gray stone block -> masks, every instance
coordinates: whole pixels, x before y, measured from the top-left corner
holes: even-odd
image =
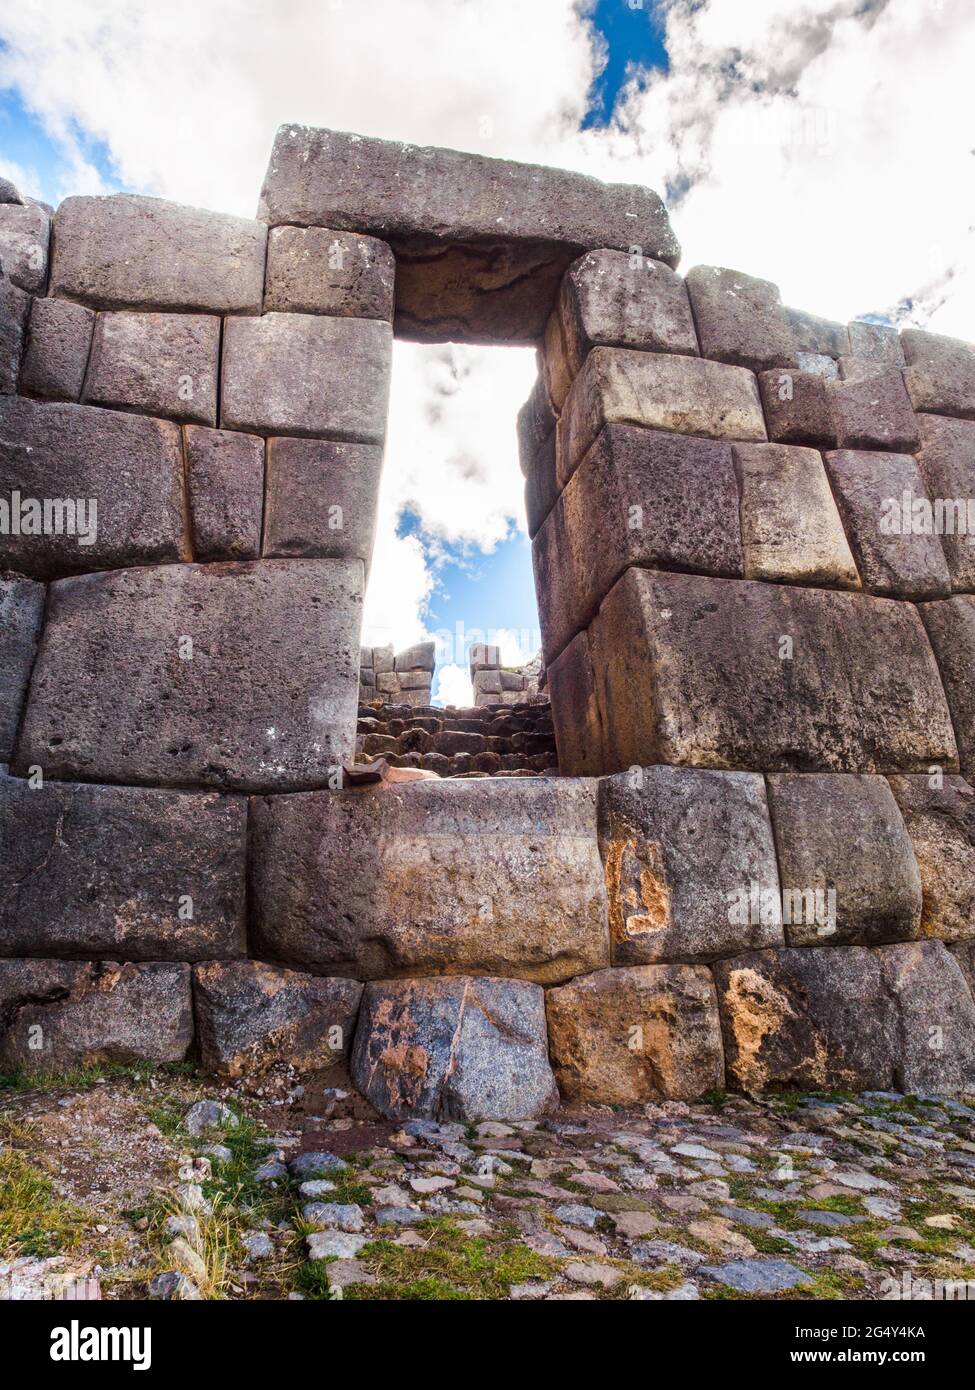
[[[897,329],[891,326],[870,323],[863,321],[853,321],[848,325],[849,335],[849,352],[856,358],[887,365],[904,366],[905,360]]]
[[[786,936],[790,946],[853,944],[870,945],[915,939],[921,935],[921,880],[910,839],[890,787],[881,776],[788,774],[768,777],[769,797],[780,868]]]
[[[205,1070],[232,1077],[258,1074],[273,1066],[286,1064],[303,1073],[326,1068],[349,1057],[362,988],[355,980],[312,977],[249,960],[232,962],[214,961],[195,967],[193,983],[201,1061]]]
[[[392,340],[390,325],[379,321],[300,314],[269,313],[260,318],[234,318],[225,323],[222,382],[221,425],[262,434],[322,435],[351,442],[382,443],[384,439]]]
[[[82,398],[89,403],[140,410],[146,413],[209,425],[216,425],[218,364],[220,348],[220,319],[214,316],[130,313],[98,313]]]
[[[837,444],[840,449],[883,449],[895,452],[912,452],[918,444],[917,423],[905,385],[902,371],[896,367],[879,367],[855,378],[827,383],[827,396],[835,427]]]
[[[18,287],[32,294],[43,293],[47,280],[51,217],[46,207],[31,199],[26,199],[20,204],[0,203],[0,264],[4,273]]]
[[[352,1081],[372,1105],[388,1118],[414,1117],[469,1121],[532,1118],[556,1107],[559,1093],[549,1064],[543,989],[525,981],[461,977],[453,979],[415,979],[365,985],[351,1063]]]
[[[849,329],[846,325],[786,306],[783,311],[791,333],[797,354],[811,354],[836,360],[851,352]]]
[[[916,417],[921,443],[916,460],[933,507],[933,523],[947,563],[953,590],[975,590],[975,422],[920,412]]]
[[[904,378],[915,410],[971,419],[975,417],[975,346],[968,342],[915,329],[903,330],[901,338],[907,365]]]
[[[30,296],[15,286],[4,276],[0,274],[0,395],[8,395],[16,392],[24,349],[26,326],[30,305]]]
[[[420,670],[432,673],[435,668],[435,656],[436,646],[435,642],[431,641],[416,644],[396,654],[394,661],[395,670],[399,672]]]
[[[683,356],[646,353],[614,348],[596,348],[591,352],[573,384],[558,426],[558,478],[563,487],[605,424],[631,424],[685,434],[722,439],[750,441],[766,439],[765,424],[755,376],[744,368]]]
[[[576,635],[555,660],[546,667],[560,772],[570,776],[597,776],[612,767],[607,747],[606,732],[599,703],[590,652],[588,633],[584,631]]]
[[[553,507],[559,494],[557,471],[556,433],[553,429],[527,468],[525,490],[525,506],[529,535],[533,540]]]
[[[221,314],[257,314],[261,312],[267,231],[264,223],[134,194],[115,194],[108,197],[74,196],[63,200],[55,214],[53,248],[49,293],[108,309],[199,311]]]
[[[190,966],[176,963],[80,963],[30,959],[0,960],[0,1070],[21,1070],[31,1073],[57,1073],[98,1064],[165,1063],[185,1060],[193,1039]]]
[[[589,632],[604,727],[612,744],[610,770],[659,762],[770,771],[920,771],[935,762],[952,771],[957,766],[954,734],[937,669],[914,606],[859,594],[629,569],[607,596]]]
[[[770,440],[781,443],[836,447],[836,429],[829,392],[830,382],[821,374],[780,369],[760,373],[758,379]]]
[[[394,297],[395,259],[390,246],[376,238],[318,227],[281,226],[269,231],[264,311],[315,313],[339,317],[374,318],[392,322]]]
[[[179,428],[170,422],[70,403],[45,403],[19,398],[0,399],[0,500],[18,493],[19,532],[0,533],[0,567],[43,578],[125,565],[162,564],[188,558],[188,539],[185,534],[182,461]]]
[[[923,894],[920,936],[952,942],[963,940],[975,941],[975,791],[962,777],[928,773],[924,775],[892,777],[888,780],[903,817],[919,868]]]
[[[51,586],[47,620],[14,768],[42,765],[47,776],[117,782],[207,786],[257,791],[323,786],[354,745],[362,591],[361,562],[320,560],[132,569],[59,581]]]
[[[21,379],[21,389],[27,394],[46,398],[75,401],[80,398],[89,357],[95,318],[94,311],[65,299],[35,298],[31,309],[27,342]]]
[[[0,575],[0,763],[7,763],[11,756],[43,621],[45,602],[45,588],[31,580],[9,575]]]
[[[596,838],[595,786],[570,779],[527,779],[516,784],[487,779],[468,781],[448,780],[389,786],[374,790],[263,798],[253,804],[255,927],[261,955],[316,972],[372,979],[422,973],[480,973],[553,983],[608,964],[605,894]],[[456,743],[479,735],[438,735],[438,752],[453,753]]]
[[[191,425],[184,428],[184,444],[187,486],[192,526],[193,554],[197,561],[243,560],[256,559],[260,553],[264,496],[264,441],[260,437]]]
[[[975,774],[975,595],[957,595],[949,599],[919,605],[918,611],[922,618],[936,658],[952,719],[957,740],[961,772],[966,775]],[[954,770],[948,764],[945,770]],[[941,759],[931,759],[937,764]]]
[[[885,981],[898,1010],[899,1035],[894,1078],[897,1089],[908,1093],[923,1092],[970,1094],[975,1087],[975,1004],[958,961],[939,940],[888,946],[878,951]]]
[[[274,437],[268,441],[265,527],[263,547],[264,556],[359,558],[368,570],[373,550],[383,449],[375,445]]]
[[[685,281],[693,310],[701,352],[705,357],[758,371],[778,366],[796,367],[797,342],[781,302],[778,287],[769,282],[732,270],[710,266],[696,266],[688,270]]]
[[[708,962],[725,955],[783,944],[776,849],[761,775],[657,766],[635,768],[599,782],[599,837],[606,878],[614,965],[638,965],[662,962]]]
[[[918,599],[939,597],[950,592],[951,580],[939,537],[923,529],[924,521],[915,519],[910,502],[905,510],[904,495],[928,505],[923,477],[912,455],[874,451],[838,451],[827,452],[826,463],[833,489],[855,555],[864,587],[872,592],[897,597]]]
[[[81,785],[48,781],[34,789],[25,781],[0,775],[0,954],[100,958],[116,960],[204,959],[245,955],[245,871],[247,806],[243,798],[117,786]]]

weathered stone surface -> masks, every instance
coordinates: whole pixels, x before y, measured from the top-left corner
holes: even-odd
[[[51,217],[46,208],[32,199],[26,199],[20,204],[0,203],[0,267],[16,286],[30,293],[43,293],[47,278]]]
[[[584,631],[576,635],[555,660],[547,668],[547,678],[558,753],[558,765],[564,776],[597,776],[610,766],[590,655],[588,633]]]
[[[904,354],[908,365],[903,375],[915,410],[966,418],[975,418],[975,347],[968,342],[915,329],[903,330],[901,337]]]
[[[707,962],[720,956],[783,943],[776,850],[761,775],[655,766],[635,768],[599,782],[599,840],[605,871],[613,962],[622,966],[674,961]]]
[[[975,942],[967,941],[963,942],[955,942],[949,945],[948,949],[957,962],[971,993],[975,999]]]
[[[0,575],[0,763],[9,762],[42,626],[45,602],[44,586],[27,579]]]
[[[260,552],[264,495],[264,441],[257,436],[190,425],[184,428],[184,443],[188,497],[192,527],[193,556],[200,561],[241,560],[256,559]]]
[[[686,285],[693,309],[701,351],[705,357],[758,371],[778,366],[795,368],[797,347],[792,329],[782,305],[778,287],[769,282],[732,270],[710,266],[694,266],[686,274]]]
[[[397,672],[418,671],[433,672],[435,668],[435,657],[436,643],[431,641],[414,644],[395,655],[394,662],[394,668]]]
[[[280,226],[269,232],[264,310],[392,320],[396,262],[390,246],[376,238],[318,227]]]
[[[638,240],[643,256],[676,265],[680,252],[658,195],[639,186],[603,184],[585,175],[441,149],[416,147],[343,133],[284,125],[277,132],[258,212],[273,226],[285,223],[369,232],[392,244],[397,256],[396,313],[398,335],[439,340],[532,342],[540,339],[563,272],[582,250],[599,247],[627,250]]]
[[[780,1089],[884,1089],[891,1085],[899,1042],[897,1010],[887,988],[881,965],[881,952],[857,946],[790,948],[750,953],[714,964],[729,1085],[745,1091]]]
[[[59,581],[50,587],[47,619],[14,767],[40,764],[48,776],[137,783],[194,784],[258,791],[322,786],[354,746],[362,576],[361,563],[336,561],[265,561],[251,564],[185,565],[126,570]]]
[[[629,569],[611,590],[589,632],[603,721],[611,741],[611,769],[659,762],[776,771],[917,771],[936,761],[953,771],[957,751],[937,670],[913,606],[859,594]]]
[[[557,469],[556,433],[554,429],[540,447],[526,473],[525,496],[525,505],[529,536],[534,539],[553,507],[559,494]]]
[[[849,323],[849,352],[858,359],[902,367],[905,361],[898,331],[892,326],[871,323],[857,320]]]
[[[542,446],[552,435],[557,421],[557,416],[547,390],[544,373],[540,371],[530,395],[518,413],[516,424],[519,448],[519,460],[523,475],[528,479],[536,455]]]
[[[737,486],[730,446],[725,442],[692,438],[624,425],[606,426],[570,479],[536,537],[532,549],[545,660],[552,661],[576,632],[589,623],[604,596],[630,565],[741,576],[742,564]]]
[[[882,776],[787,774],[768,777],[769,799],[779,863],[786,936],[790,946],[853,944],[871,945],[912,939],[921,935],[921,879],[908,833],[890,788]]]
[[[91,345],[95,314],[85,306],[61,299],[35,298],[31,308],[28,337],[21,378],[21,388],[25,393],[46,398],[77,401],[81,394]]]
[[[622,423],[720,439],[765,440],[766,432],[755,377],[743,368],[685,356],[646,353],[614,348],[596,348],[589,354],[570,391],[558,427],[558,472],[560,484],[564,486],[605,424]]]
[[[116,194],[108,197],[67,197],[55,213],[50,293],[107,309],[126,308],[260,314],[262,301],[267,227],[260,222],[138,195]]]
[[[851,379],[828,382],[826,389],[829,406],[835,426],[837,446],[841,449],[884,449],[896,452],[911,452],[919,441],[917,423],[905,385],[902,371],[896,367],[881,367]]]
[[[382,446],[362,444],[274,437],[268,441],[265,526],[263,548],[264,556],[295,557],[325,557],[362,560],[368,572],[374,545],[377,504],[383,454]]]
[[[836,447],[836,432],[829,392],[830,382],[821,374],[779,369],[760,373],[758,379],[770,440],[781,443]]]
[[[605,900],[596,836],[595,784],[566,779],[433,781],[367,790],[259,800],[253,803],[255,935],[263,955],[324,973],[370,979],[417,973],[510,975],[551,983],[609,964]]]
[[[602,971],[545,993],[550,1051],[561,1096],[570,1103],[627,1104],[659,1098],[693,1099],[710,1089],[724,1086],[723,1055],[716,994],[710,971],[703,966],[653,965]]]
[[[733,445],[741,490],[740,508],[744,574],[748,578],[823,585],[844,588],[859,588],[859,577],[819,453],[810,449],[775,444]]]
[[[849,330],[846,325],[786,306],[783,311],[791,332],[796,353],[819,355],[837,359],[851,351]]]
[[[0,566],[42,578],[132,564],[161,564],[188,558],[182,491],[182,462],[178,427],[168,422],[76,404],[39,402],[23,399],[1,399],[0,404],[0,497],[9,501],[13,492],[20,494],[21,532],[0,533]],[[44,503],[50,510],[46,534],[34,534],[44,527]]]
[[[883,947],[879,952],[885,983],[897,1006],[899,1030],[894,1076],[897,1088],[906,1092],[969,1093],[975,1088],[975,1003],[957,960],[939,940]]]
[[[23,959],[0,961],[0,1069],[36,1072],[59,1072],[98,1063],[172,1062],[184,1060],[194,1037],[189,965],[172,963],[119,964],[114,962],[84,963]]]
[[[234,962],[211,961],[194,969],[194,992],[201,1061],[207,1070],[230,1076],[252,1075],[278,1063],[287,1063],[303,1073],[332,1065],[350,1053],[362,985],[355,980],[314,977],[249,960]]]
[[[526,981],[464,977],[449,979],[417,979],[366,984],[350,1063],[353,1083],[380,1112],[393,1118],[411,1116],[471,1121],[528,1118],[542,1114],[558,1103],[558,1093],[548,1058],[543,989]]]
[[[203,959],[246,953],[244,912],[246,805],[242,798],[124,787],[48,782],[34,789],[25,781],[0,775],[0,954],[22,956],[27,954],[122,960]]]
[[[82,398],[88,403],[141,410],[150,414],[211,425],[216,424],[218,363],[220,343],[220,318],[210,315],[131,313],[98,313]]]
[[[30,305],[30,296],[15,286],[4,276],[0,274],[0,395],[16,393],[24,345],[26,324]]]
[[[957,595],[952,598],[921,605],[918,610],[922,618],[936,658],[953,723],[960,761],[960,770],[964,773],[975,772],[975,596]]]
[[[601,249],[589,252],[572,265],[563,279],[560,297],[560,312],[569,378],[575,376],[589,351],[596,346],[614,346],[669,353],[698,355],[697,339],[687,291],[681,278],[666,264],[624,252]]]
[[[383,443],[389,382],[392,333],[389,325],[380,321],[301,314],[270,313],[258,318],[235,318],[225,323],[222,378],[221,425],[262,434],[325,435],[337,439],[374,443]]]
[[[939,537],[916,527],[910,503],[905,517],[903,502],[905,494],[927,504],[924,480],[911,454],[870,451],[839,450],[826,454],[826,463],[836,500],[855,554],[864,587],[873,592],[897,597],[930,598],[949,593],[951,580]]]
[[[952,942],[962,939],[975,940],[975,790],[960,776],[925,775],[890,777],[889,784],[902,814],[919,868],[923,894],[920,935]]]
[[[921,443],[917,456],[917,463],[933,508],[933,524],[950,571],[952,587],[957,590],[975,590],[975,482],[975,420],[970,421],[922,413],[916,416]]]

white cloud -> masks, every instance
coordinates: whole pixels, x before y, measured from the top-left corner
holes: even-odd
[[[435,689],[433,698],[440,706],[453,705],[459,708],[471,708],[474,703],[474,694],[469,669],[455,664],[438,666]]]
[[[127,0],[0,0],[0,83],[13,85],[63,150],[63,191],[97,191],[100,181],[79,135],[103,143],[124,185],[215,208],[252,213],[276,125],[295,121],[580,168],[607,178],[647,183],[668,195],[686,266],[700,262],[726,265],[775,280],[795,306],[839,318],[884,311],[962,337],[975,338],[971,74],[975,67],[975,8],[960,0],[662,0],[670,71],[635,75],[609,129],[580,130],[587,92],[602,51],[575,0],[353,0],[251,0]],[[442,546],[462,544],[489,551],[520,522],[520,487],[511,426],[531,380],[507,350],[447,349],[430,354],[398,346],[391,435],[367,622],[400,646],[420,636]],[[420,535],[396,539],[395,520],[407,506],[420,518]],[[485,387],[481,402],[456,386]],[[435,410],[443,411],[438,434],[429,428]]]

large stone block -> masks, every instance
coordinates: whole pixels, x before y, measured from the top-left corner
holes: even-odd
[[[8,762],[11,756],[41,630],[45,604],[45,590],[43,586],[27,579],[0,575],[0,764]]]
[[[212,961],[194,968],[194,994],[201,1061],[206,1070],[229,1076],[254,1075],[280,1063],[305,1072],[327,1067],[349,1056],[362,988],[356,980],[313,977],[249,960],[232,962]]]
[[[904,1092],[969,1093],[975,1090],[975,1003],[959,963],[939,940],[884,947],[879,951],[885,983],[897,1007],[899,1039],[895,1058],[894,1082]]]
[[[590,652],[588,632],[584,631],[577,634],[552,663],[547,665],[547,677],[560,771],[564,776],[597,776],[611,767]]]
[[[975,942],[970,941],[952,943],[948,948],[950,952],[957,962],[970,991],[975,999]]]
[[[370,233],[390,243],[397,255],[396,294],[397,333],[408,336],[473,341],[535,341],[540,339],[564,269],[583,251],[601,246],[625,251],[638,242],[642,255],[675,266],[680,252],[658,195],[635,185],[604,184],[580,174],[442,149],[411,146],[343,133],[291,125],[278,129],[261,197],[259,215],[272,225],[293,224]]]
[[[829,390],[830,382],[821,374],[780,369],[759,373],[758,381],[770,439],[778,443],[836,447],[836,429]]]
[[[394,1119],[410,1116],[471,1121],[529,1118],[545,1113],[558,1103],[558,1093],[548,1058],[543,989],[522,980],[459,977],[451,979],[416,979],[366,984],[350,1063],[353,1083],[380,1112]]]
[[[240,560],[256,559],[260,553],[264,499],[264,440],[257,436],[190,425],[184,428],[184,441],[187,487],[191,520],[194,558],[200,561]]]
[[[384,242],[372,237],[318,227],[280,226],[269,231],[264,311],[315,313],[339,317],[373,318],[392,321],[393,313],[395,259],[391,248]]]
[[[918,771],[937,761],[951,771],[956,767],[956,742],[936,667],[914,606],[859,594],[629,569],[611,590],[589,632],[603,721],[611,741],[611,770],[659,762],[773,771]]]
[[[126,570],[59,581],[51,586],[47,619],[15,763],[16,770],[38,763],[49,777],[277,791],[327,785],[330,773],[354,747],[362,582],[362,564],[342,561],[266,561],[248,564],[182,565]]]
[[[552,661],[576,632],[588,625],[604,596],[629,565],[734,576],[742,575],[738,491],[730,445],[618,424],[606,427],[570,479],[533,542],[533,559],[545,658]]]
[[[878,367],[862,373],[858,372],[852,378],[826,383],[827,397],[835,426],[837,446],[841,449],[883,449],[895,452],[911,452],[918,444],[918,426],[900,367]]]
[[[966,774],[975,773],[975,596],[965,594],[918,606],[936,658],[953,723],[960,761],[960,770]]]
[[[935,534],[939,538],[955,590],[975,590],[975,420],[963,420],[919,412],[917,419],[921,444],[916,458],[933,510],[932,523]]]
[[[790,328],[796,353],[838,359],[851,352],[850,331],[846,325],[786,306],[783,312]]]
[[[927,775],[890,777],[889,784],[902,814],[918,865],[923,892],[920,935],[950,942],[975,939],[975,791],[961,776]]]
[[[776,850],[761,775],[656,766],[638,767],[599,782],[599,839],[605,870],[613,962],[622,966],[662,962],[709,962],[721,956],[783,943]]]
[[[394,668],[397,672],[420,671],[431,673],[435,670],[435,657],[436,645],[434,641],[428,641],[415,644],[396,654],[394,661]]]
[[[557,475],[556,433],[554,428],[529,465],[526,473],[525,496],[525,507],[529,536],[534,539],[553,507],[559,494],[559,485]]]
[[[775,444],[733,445],[741,492],[740,510],[744,573],[747,578],[858,589],[859,577],[819,453],[810,449]]]
[[[869,945],[913,939],[921,935],[922,886],[919,870],[900,811],[888,785],[882,777],[865,775],[779,774],[768,778],[769,800],[777,847],[786,935],[790,946],[853,944]]]
[[[0,569],[9,568],[41,578],[135,564],[162,564],[188,558],[188,540],[185,534],[181,445],[178,426],[168,422],[76,404],[40,402],[0,398],[0,498],[8,502],[16,493],[18,528],[0,532]]]
[[[31,308],[28,338],[21,378],[21,388],[25,393],[45,398],[77,401],[81,394],[91,346],[95,315],[93,311],[72,301],[48,298],[35,298]]]
[[[904,367],[905,361],[898,331],[892,326],[856,320],[848,324],[850,354],[859,360]]]
[[[702,354],[706,357],[759,371],[778,366],[797,367],[795,336],[782,305],[778,287],[769,282],[732,270],[710,266],[696,266],[687,271],[686,284],[693,310]]]
[[[613,346],[698,356],[698,345],[689,299],[683,280],[669,266],[637,255],[603,249],[589,252],[572,265],[562,281],[559,310],[567,359],[565,369],[570,380],[580,369],[589,351],[596,346]]]
[[[30,305],[30,296],[12,284],[8,278],[0,273],[0,396],[16,393],[24,346],[26,326]]]
[[[552,435],[557,421],[557,415],[547,389],[544,373],[540,371],[528,398],[518,413],[516,424],[519,450],[519,460],[523,475],[528,478],[536,455],[543,445]]]
[[[975,418],[975,345],[961,340],[914,329],[903,330],[901,338],[907,365],[904,377],[915,411],[929,411],[946,416]]]
[[[3,271],[16,286],[32,294],[42,293],[47,279],[51,216],[46,207],[29,197],[21,203],[0,203],[0,261]]]
[[[879,952],[860,946],[791,948],[749,953],[713,966],[720,1009],[728,1082],[734,1088],[751,1092],[780,1089],[855,1090],[890,1088],[900,1045],[898,1010],[888,990]]]
[[[915,459],[909,454],[869,451],[839,450],[826,454],[826,462],[834,493],[856,557],[864,587],[875,593],[905,598],[931,598],[949,593],[951,580],[939,537],[924,525],[924,511],[929,503],[923,479]],[[918,518],[913,510],[915,501],[923,508]]]
[[[720,439],[766,440],[765,426],[755,376],[743,368],[686,356],[656,354],[613,348],[596,348],[591,352],[571,388],[558,427],[558,473],[560,486],[565,484],[605,425],[620,423]]]
[[[262,434],[325,435],[336,439],[372,443],[383,443],[389,385],[392,334],[389,324],[380,321],[301,314],[269,313],[260,318],[235,318],[225,323],[222,378],[221,425]]]
[[[58,956],[123,960],[204,959],[245,954],[245,902],[246,804],[243,798],[134,788],[45,782],[42,788],[0,774],[0,954]]]
[[[710,970],[702,966],[652,965],[602,971],[545,993],[550,1052],[562,1098],[570,1103],[634,1104],[653,1099],[692,1100],[708,1090],[724,1087],[722,1044],[716,994]]]
[[[264,556],[358,558],[369,568],[373,550],[383,449],[378,445],[274,437],[268,441],[265,525],[263,547]]]
[[[152,197],[120,193],[105,197],[80,196],[66,198],[56,211],[49,293],[108,309],[180,310],[233,314],[260,314],[262,301],[267,229],[261,222],[185,206]]]
[[[439,781],[254,801],[252,833],[256,940],[263,955],[322,973],[372,979],[419,973],[477,973],[518,977],[552,983],[609,964],[605,898],[596,835],[595,784],[583,781],[544,779],[513,782],[484,779]],[[477,735],[452,735],[453,739],[483,740]]]
[[[82,398],[88,403],[138,410],[150,414],[215,426],[217,406],[217,379],[221,325],[217,316],[144,313],[98,313]]]
[[[172,963],[73,963],[50,960],[0,960],[0,1070],[22,1070],[33,1073],[58,1072],[101,1063],[164,1063],[184,1060],[194,1037],[189,965]]]

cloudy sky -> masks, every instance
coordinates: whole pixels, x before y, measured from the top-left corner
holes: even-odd
[[[605,178],[646,183],[664,195],[684,251],[682,266],[722,264],[778,281],[787,303],[837,318],[872,315],[975,340],[975,6],[968,0],[363,0],[0,0],[0,173],[52,203],[71,193],[128,189],[252,215],[276,126],[300,122],[571,167]],[[367,606],[370,639],[406,644],[428,631],[503,628],[509,653],[532,644],[536,627],[513,419],[534,378],[529,351],[397,346],[379,541]],[[466,694],[461,670],[440,671],[441,695],[454,700]]]

